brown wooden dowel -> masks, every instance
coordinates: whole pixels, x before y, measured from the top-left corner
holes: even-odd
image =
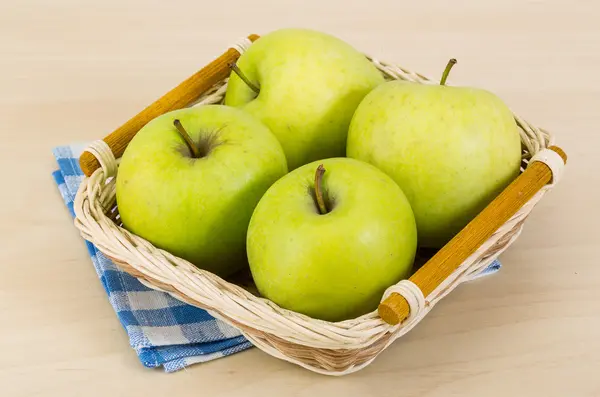
[[[207,90],[220,81],[229,76],[230,71],[229,64],[236,61],[240,55],[236,50],[231,48],[221,56],[171,90],[103,139],[107,143],[115,157],[120,158],[128,144],[138,131],[151,120],[167,112],[183,108],[194,102]],[[83,152],[79,160],[81,169],[86,176],[90,176],[100,165],[97,159],[90,152]],[[259,39],[258,35],[253,34],[247,37],[252,41]]]
[[[548,166],[541,162],[534,162],[520,175],[477,216],[425,264],[409,278],[421,289],[425,297],[432,292],[448,277],[502,225],[507,221],[543,187],[551,181],[552,173]],[[408,317],[410,310],[408,303],[402,295],[394,293],[379,305],[378,312],[381,318],[389,324],[396,325]],[[560,155],[566,164],[567,158],[565,152],[559,148],[552,145],[551,149]]]

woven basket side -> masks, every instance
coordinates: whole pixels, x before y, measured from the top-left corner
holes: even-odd
[[[357,371],[369,364],[388,346],[396,339],[408,331],[399,327],[396,332],[390,332],[375,340],[370,344],[359,349],[350,348],[317,348],[287,341],[274,334],[261,331],[246,324],[242,324],[227,316],[227,314],[205,305],[201,302],[195,300],[177,290],[172,284],[166,284],[151,278],[140,272],[130,265],[111,258],[121,268],[130,274],[143,280],[145,284],[169,293],[176,298],[194,306],[206,309],[214,316],[240,329],[247,338],[256,346],[268,353],[279,358],[317,372],[330,375],[342,375]],[[525,213],[511,222],[512,228],[502,235],[483,252],[479,256],[478,260],[470,267],[463,269],[463,276],[466,280],[476,274],[478,270],[487,266],[517,238],[522,229],[526,215]],[[439,290],[439,294],[445,296],[453,289],[451,285]],[[432,301],[430,305],[430,310],[436,302]],[[527,211],[531,211],[533,204]]]

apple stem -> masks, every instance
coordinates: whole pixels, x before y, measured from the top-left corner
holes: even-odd
[[[315,195],[318,209],[321,214],[327,214],[328,210],[325,204],[322,188],[322,177],[325,172],[325,168],[321,163],[317,168],[315,175]]]
[[[181,123],[179,119],[174,119],[173,123],[179,133],[186,143],[190,150],[193,158],[198,158],[202,157],[201,153],[199,149],[194,143],[189,135]]]
[[[229,64],[230,69],[236,74],[237,74],[240,79],[250,88],[257,94],[261,93],[260,92],[260,89],[247,78],[240,69],[235,62],[233,62]]]
[[[453,58],[449,60],[445,69],[443,73],[440,81],[440,85],[445,85],[447,79],[450,71],[452,68],[457,62],[457,60]]]

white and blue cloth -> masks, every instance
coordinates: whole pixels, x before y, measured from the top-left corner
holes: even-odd
[[[241,335],[240,331],[211,316],[204,310],[185,304],[162,292],[150,289],[128,274],[120,270],[91,243],[86,241],[91,260],[108,295],[110,302],[129,337],[131,347],[135,350],[143,365],[150,368],[162,367],[168,372],[174,372],[192,364],[205,362],[236,353],[252,347],[251,343]],[[52,173],[66,206],[74,217],[73,203],[78,188],[84,177],[77,160],[87,145],[81,144],[56,147],[53,151],[59,169]],[[491,274],[499,270],[501,264],[496,260],[486,268],[479,276]]]
[[[174,372],[192,364],[205,362],[236,353],[252,347],[251,343],[241,335],[240,331],[211,316],[204,310],[185,304],[162,292],[150,289],[128,274],[120,270],[90,242],[86,241],[87,246],[92,262],[122,325],[128,334],[130,343],[144,366],[152,368],[162,366],[166,372]],[[53,152],[58,164],[59,169],[52,173],[66,206],[74,217],[73,202],[79,186],[84,177],[79,165],[78,158],[87,145],[72,145],[54,148]]]

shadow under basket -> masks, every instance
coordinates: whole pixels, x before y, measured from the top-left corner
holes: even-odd
[[[230,71],[229,67],[259,36],[252,35],[243,39],[211,63],[173,89],[102,140],[94,141],[81,156],[80,163],[86,177],[76,196],[74,209],[76,214],[75,223],[83,236],[124,270],[151,288],[167,292],[181,301],[205,309],[212,315],[239,329],[254,345],[268,354],[322,374],[341,375],[354,372],[367,366],[392,342],[409,331],[443,298],[461,283],[475,277],[516,240],[522,230],[524,221],[537,203],[558,181],[566,161],[566,154],[559,148],[552,145],[551,135],[543,129],[537,128],[515,115],[522,141],[523,165],[521,174],[473,220],[408,279],[390,287],[383,295],[378,310],[355,319],[335,323],[318,320],[282,308],[270,301],[257,296],[241,283],[229,282],[186,261],[155,247],[147,241],[127,231],[119,225],[115,194],[115,176],[118,171],[118,160],[133,137],[147,122],[164,113],[181,108],[222,102]],[[426,84],[436,83],[416,73],[367,57],[389,80],[397,79]]]

